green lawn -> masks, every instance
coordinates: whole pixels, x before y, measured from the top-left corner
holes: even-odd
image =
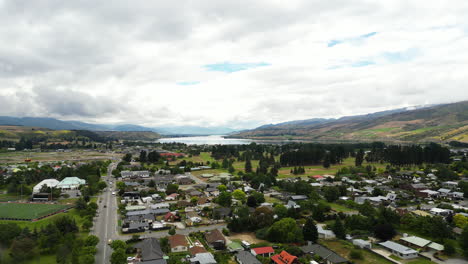
[[[346,259],[351,260],[350,255],[351,250],[356,250],[362,253],[363,259],[352,259],[353,263],[360,264],[373,264],[377,263],[386,264],[393,264],[389,260],[370,252],[366,250],[359,249],[355,249],[354,245],[349,242],[340,240],[320,240],[320,244],[322,244],[329,248],[329,249],[334,251]]]
[[[35,219],[52,214],[58,211],[68,208],[70,206],[59,204],[40,204],[18,203],[0,203],[0,219],[7,219],[28,220]]]
[[[405,263],[409,264],[432,264],[436,263],[425,259],[417,259],[419,260],[415,260],[407,262]]]
[[[57,263],[56,260],[56,255],[40,255],[24,263],[27,264],[53,264]]]
[[[357,211],[357,210],[349,208],[339,204],[333,203],[328,203],[333,210],[339,212],[348,212]]]

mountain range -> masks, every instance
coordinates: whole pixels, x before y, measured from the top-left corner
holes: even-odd
[[[468,101],[455,103],[425,106],[421,107],[403,108],[357,116],[349,116],[336,119],[322,119],[318,118],[305,120],[292,121],[276,124],[265,125],[254,129],[232,134],[230,137],[237,138],[266,139],[294,139],[318,141],[381,141],[404,142],[454,141],[468,142]]]
[[[64,121],[53,118],[39,117],[20,117],[0,116],[0,125],[20,126],[31,127],[38,127],[56,130],[79,130],[102,131],[138,132],[154,132],[165,135],[201,135],[228,134],[233,132],[236,130],[226,127],[212,127],[190,126],[165,126],[153,128],[130,124],[116,124],[112,125],[106,124],[95,124],[76,121]]]

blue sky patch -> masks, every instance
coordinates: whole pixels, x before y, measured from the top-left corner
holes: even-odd
[[[177,85],[186,86],[192,85],[196,85],[200,83],[200,81],[187,81],[183,82],[177,82]]]
[[[415,48],[411,48],[406,50],[395,52],[387,52],[383,53],[383,56],[388,62],[393,63],[404,62],[409,61],[419,56],[420,52],[419,49]]]
[[[332,47],[345,42],[358,42],[371,37],[375,36],[378,33],[376,32],[372,32],[365,34],[355,37],[346,38],[342,39],[336,39],[330,40],[327,44],[328,47]]]
[[[272,65],[271,64],[263,62],[257,63],[237,63],[223,62],[225,63],[209,64],[202,66],[209,71],[216,71],[230,73],[245,70],[261,67],[268,66]]]

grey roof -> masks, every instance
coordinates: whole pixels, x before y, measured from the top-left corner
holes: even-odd
[[[332,263],[346,263],[349,261],[336,253],[329,249],[319,244],[311,244],[313,245],[309,245],[301,247],[300,247],[303,252],[307,254],[308,253],[312,253],[318,255],[322,258],[327,260]]]
[[[157,260],[163,259],[164,254],[162,250],[161,249],[159,242],[157,238],[150,238],[142,241],[136,244],[134,247],[140,249],[141,253],[141,257],[142,261],[146,261]]]
[[[250,252],[246,251],[240,251],[240,252],[236,254],[236,258],[240,260],[242,263],[247,264],[261,264],[261,262],[253,256]]]
[[[126,216],[146,215],[150,214],[161,215],[165,214],[168,212],[170,212],[170,210],[166,208],[162,208],[158,209],[150,209],[134,211],[130,211],[126,213]]]
[[[190,261],[193,262],[201,264],[215,264],[217,263],[214,257],[211,253],[207,252],[208,253],[200,253],[196,254],[194,258],[191,258]]]
[[[386,241],[378,244],[384,247],[400,253],[405,255],[408,254],[416,254],[417,252],[417,251],[397,243],[390,241]]]
[[[309,198],[305,195],[292,195],[291,198],[293,200],[305,200]]]

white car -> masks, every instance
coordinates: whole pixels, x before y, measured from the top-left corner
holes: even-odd
[[[115,195],[117,193],[113,192],[112,191],[112,195]]]

